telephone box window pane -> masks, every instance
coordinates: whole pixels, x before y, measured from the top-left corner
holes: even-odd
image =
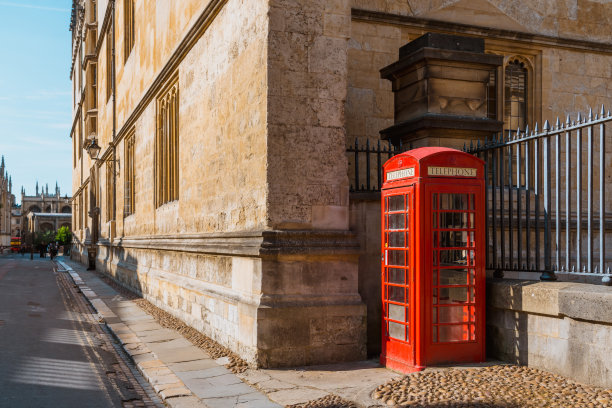
[[[440,273],[440,285],[468,285],[468,269],[441,269],[439,273]]]
[[[439,250],[440,256],[440,266],[467,265],[467,250]]]
[[[457,307],[438,307],[438,323],[458,323],[469,322],[470,316],[469,311],[469,307],[463,306]]]
[[[474,194],[470,194],[470,205],[469,209],[472,210],[474,210],[475,200],[475,196]]]
[[[403,251],[397,251],[389,250],[388,253],[388,265],[401,266],[405,266],[405,252]]]
[[[401,303],[405,303],[404,291],[405,293],[404,287],[389,286],[389,301],[391,301]]]
[[[400,284],[404,284],[405,282],[404,278],[405,278],[405,269],[389,268],[388,273],[389,271],[388,281],[389,283]]]
[[[388,211],[403,211],[405,210],[404,203],[404,196],[402,195],[395,195],[397,196],[392,196],[388,197]]]
[[[392,214],[388,215],[388,226],[390,230],[396,230],[405,229],[405,216],[404,212],[399,214]]]
[[[469,340],[468,335],[468,325],[451,325],[447,326],[438,326],[439,342],[451,342],[464,341]]]
[[[437,225],[438,225],[437,221],[438,217],[438,213],[437,212],[433,212],[432,215],[433,216],[432,223],[433,229],[438,228]]]
[[[440,242],[439,247],[468,247],[468,231],[440,231]]]
[[[438,246],[438,232],[433,232],[433,239],[432,244],[434,248],[437,248]]]
[[[468,288],[464,287],[459,287],[455,288],[439,288],[439,304],[465,303],[468,301]]]
[[[438,251],[433,251],[433,265],[436,266],[438,265]]]
[[[457,228],[468,228],[468,213],[461,213],[453,212],[451,213],[440,213],[440,228],[446,229]],[[473,220],[473,214],[469,214],[471,220]]]
[[[468,210],[468,194],[440,194],[440,209],[445,210]]]
[[[432,274],[433,279],[432,281],[434,286],[438,285],[438,270],[436,269],[433,270],[433,276]]]
[[[388,233],[388,239],[389,247],[399,248],[403,248],[406,246],[405,243],[405,236],[404,232],[392,232]]]
[[[389,322],[389,337],[401,340],[405,340],[405,326],[402,324],[391,322]]]
[[[399,321],[404,322],[406,321],[405,312],[406,308],[403,306],[392,304],[388,304],[388,318],[390,319]]]
[[[436,193],[433,194],[432,206],[433,210],[438,209],[438,194]]]

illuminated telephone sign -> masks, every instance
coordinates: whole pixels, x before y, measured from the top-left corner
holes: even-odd
[[[485,223],[484,162],[473,155],[449,148],[426,147],[412,150],[395,156],[386,162],[383,169],[384,181],[381,194],[382,202],[382,346],[381,363],[389,368],[404,372],[418,371],[430,365],[485,361]]]

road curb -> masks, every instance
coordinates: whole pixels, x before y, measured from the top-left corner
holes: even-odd
[[[105,326],[143,376],[150,384],[165,404],[173,408],[191,407],[189,408],[209,408],[198,397],[194,395],[173,371],[159,359],[155,353],[149,349],[129,327],[123,323],[107,323],[112,319],[118,317],[106,304],[85,282],[78,273],[68,264],[60,260],[55,261],[62,268],[57,271],[68,273],[74,283],[97,314],[97,320]]]

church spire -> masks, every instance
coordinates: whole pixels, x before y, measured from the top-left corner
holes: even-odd
[[[58,185],[58,183],[56,180],[55,192],[56,196],[59,196],[60,194],[60,189]]]
[[[39,185],[37,180],[36,182],[36,196],[40,195],[39,194]]]

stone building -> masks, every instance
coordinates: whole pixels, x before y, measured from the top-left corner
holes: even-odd
[[[12,182],[5,166],[4,156],[2,156],[0,167],[0,247],[6,247],[10,246],[11,240],[12,225],[11,220],[11,211],[15,201],[15,197],[12,193]]]
[[[378,194],[351,194],[346,149],[355,139],[376,141],[395,123],[392,82],[381,77],[380,70],[397,61],[400,47],[430,32],[482,38],[489,74],[476,80],[488,92],[456,102],[444,91],[452,78],[439,80],[435,92],[438,114],[460,103],[469,115],[483,114],[494,127],[477,129],[483,132],[534,124],[559,113],[571,114],[612,101],[612,46],[610,42],[611,4],[586,0],[578,2],[477,0],[413,1],[381,0],[223,0],[170,2],[161,0],[74,0],[71,27],[73,38],[71,76],[73,83],[73,191],[74,259],[91,263],[143,296],[258,366],[284,366],[360,359],[380,349],[380,211]],[[443,131],[430,134],[425,116],[412,130],[415,145],[458,145],[474,135],[467,131],[445,139]],[[430,96],[415,93],[407,103]]]
[[[55,231],[64,226],[71,228],[72,220],[71,197],[66,195],[62,197],[57,182],[54,194],[50,194],[48,185],[39,191],[39,186],[37,181],[35,191],[35,195],[27,195],[25,189],[22,187],[21,196],[21,206],[20,213],[22,229],[23,232],[34,233],[41,231]]]

